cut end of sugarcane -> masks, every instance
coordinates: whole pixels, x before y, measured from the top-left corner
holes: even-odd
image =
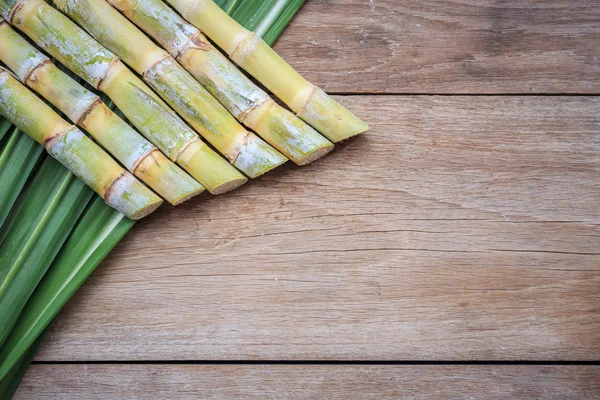
[[[246,183],[248,179],[228,162],[198,138],[188,145],[180,154],[176,162],[181,166],[194,178],[198,181],[212,194],[220,194],[234,189]]]
[[[205,191],[205,187],[201,187],[201,188],[189,193],[183,197],[174,200],[169,202],[171,205],[176,206],[180,205],[189,200],[199,195]]]
[[[330,140],[336,143],[365,132],[369,129],[369,126],[323,91],[323,90],[315,86],[312,93],[304,106],[297,113],[298,116],[312,126]]]
[[[239,152],[233,164],[233,165],[251,179],[256,178],[277,167],[285,163],[288,159],[283,155],[257,136],[249,131],[245,141],[238,149]]]
[[[329,153],[335,147],[331,142],[291,112],[280,106],[270,99],[251,109],[244,118],[243,122],[257,133],[263,139],[299,166],[308,164]]]
[[[240,178],[232,179],[231,181],[225,182],[213,188],[209,192],[213,195],[219,195],[234,190],[243,185],[249,180],[245,176]]]
[[[135,221],[144,218],[149,215],[153,213],[155,211],[161,206],[162,202],[162,200],[160,200],[141,209],[135,212],[130,216],[128,218]]]
[[[305,166],[323,157],[329,153],[336,147],[332,144],[330,144],[317,149],[306,155],[304,158],[297,160],[296,163],[299,166]]]

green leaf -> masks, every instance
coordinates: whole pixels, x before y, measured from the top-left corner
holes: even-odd
[[[215,0],[215,3],[228,14],[231,15],[233,14],[243,0]]]
[[[0,227],[1,229],[9,213],[40,158],[43,148],[26,134],[20,132],[18,128],[12,127],[6,136],[6,141],[0,151],[0,189]],[[2,133],[3,122],[0,122],[0,133]]]
[[[25,304],[50,265],[89,201],[93,193],[87,186],[64,168],[55,159],[47,158],[37,174],[18,211],[11,218],[11,222],[6,224],[11,228],[3,231],[0,240],[0,322],[0,345],[4,342]]]
[[[13,396],[21,381],[25,375],[38,349],[42,343],[46,335],[49,328],[43,332],[33,344],[33,345],[29,347],[9,372],[4,379],[0,381],[0,399],[9,399]]]
[[[0,141],[2,141],[2,140],[9,130],[11,128],[12,124],[11,122],[2,116],[0,114]]]
[[[0,350],[0,380],[4,378],[42,331],[58,313],[64,305],[111,250],[131,228],[135,222],[116,212],[104,203],[100,197],[96,197],[62,249],[24,308],[22,313],[6,341]]]
[[[273,44],[303,4],[305,0],[248,0],[244,1],[221,1],[217,3],[224,3],[219,5],[226,11],[231,10],[233,18],[246,28],[257,33],[269,44]]]

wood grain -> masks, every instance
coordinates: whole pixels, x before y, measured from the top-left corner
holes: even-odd
[[[177,208],[167,207],[137,225],[68,305],[52,329],[38,356],[38,361],[135,360],[600,360],[600,101],[595,97],[349,96],[338,99],[370,122],[373,131],[344,145],[322,161],[301,169],[289,166],[269,174],[232,193],[215,198],[205,196]]]
[[[14,400],[38,398],[42,392],[45,399],[190,399],[194,398],[211,399],[372,399],[393,398],[429,400],[474,398],[484,400],[515,398],[521,399],[572,400],[600,399],[600,366],[400,366],[380,365],[376,366],[304,365],[54,365],[33,365],[29,371]]]
[[[427,94],[572,93],[600,93],[600,2],[593,0],[439,0],[309,0],[276,45],[277,51],[310,80],[333,93],[423,93]]]

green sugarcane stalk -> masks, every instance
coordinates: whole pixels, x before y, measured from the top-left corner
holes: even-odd
[[[152,42],[144,33],[103,0],[53,0],[55,6],[75,21],[138,73],[174,109],[199,133],[206,139],[237,168],[252,179],[284,163],[288,159],[257,136],[240,125],[214,97],[205,89],[165,51]]]
[[[134,74],[112,53],[102,46],[68,18],[41,0],[0,0],[0,14],[13,26],[20,30],[38,45],[93,87],[105,93],[141,133],[154,144],[172,161],[179,165],[213,194],[220,194],[238,187],[248,181],[245,177],[211,149],[145,84]]]
[[[332,141],[338,142],[367,130],[368,126],[319,88],[306,80],[287,63],[266,43],[256,34],[246,29],[224,12],[211,0],[167,0],[185,19],[197,27],[227,53],[232,60],[271,91],[293,110],[300,117]]]
[[[102,197],[105,202],[131,219],[141,219],[160,207],[162,200],[142,184],[132,175],[126,171],[96,144],[86,136],[76,127],[67,123],[47,105],[24,86],[6,70],[0,67],[0,112],[37,142],[43,145],[50,154]]]
[[[333,144],[293,114],[277,104],[261,89],[249,79],[212,45],[200,31],[185,21],[174,11],[160,0],[106,0],[162,46],[216,98],[232,114],[241,122],[257,133],[270,144],[298,165],[305,165],[323,156],[333,149]]]
[[[51,103],[66,115],[71,121],[87,131],[93,137],[131,172],[174,206],[202,192],[204,188],[167,158],[154,146],[132,128],[105,105],[100,98],[80,85],[59,69],[45,56],[10,27],[4,20],[0,18],[0,60],[15,72],[20,80]]]

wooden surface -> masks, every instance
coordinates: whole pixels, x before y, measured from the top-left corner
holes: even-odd
[[[26,380],[20,390],[20,397],[32,399],[42,392],[49,398],[100,400],[113,399],[281,399],[399,399],[414,400],[465,399],[496,400],[511,398],[559,400],[572,399],[576,400],[597,399],[600,391],[600,369],[592,366],[410,366],[286,365],[147,365],[83,365],[60,366],[38,365],[32,367]]]
[[[325,159],[302,169],[287,165],[231,193],[216,198],[205,195],[178,208],[167,207],[137,225],[70,302],[55,323],[33,366],[16,398],[172,398],[208,397],[319,398],[385,397],[430,398],[600,398],[599,365],[560,365],[600,360],[600,97],[600,5],[594,1],[482,1],[309,0],[275,47],[306,76],[329,91],[344,94],[337,98],[372,125],[372,131],[343,145]],[[305,360],[361,362],[365,364],[310,365]],[[378,361],[403,361],[403,365],[372,364]],[[203,364],[210,360],[225,361],[233,365]],[[289,361],[300,365],[277,364],[273,361]]]
[[[343,93],[372,93],[481,94],[582,93],[597,94],[600,90],[600,2],[593,0],[309,0],[277,45],[278,51],[308,78],[330,92]]]

